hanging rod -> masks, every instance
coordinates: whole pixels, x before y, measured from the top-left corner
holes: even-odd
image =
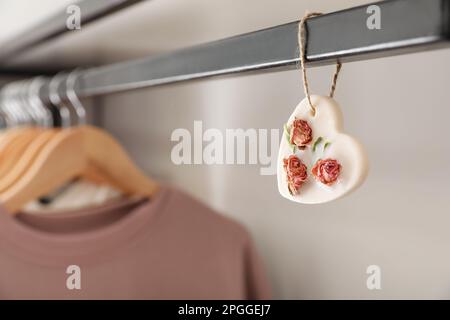
[[[6,43],[2,43],[0,54],[0,66],[7,65],[7,63],[18,55],[38,45],[40,45],[61,35],[73,31],[67,28],[66,23],[69,15],[64,8],[41,23],[27,30]],[[83,27],[87,24],[98,20],[106,16],[142,1],[143,0],[83,0],[75,3],[80,9],[81,27]]]
[[[86,70],[79,79],[75,90],[81,96],[89,96],[147,87],[193,79],[242,72],[271,69],[294,69],[299,60],[297,35],[298,29],[298,21],[233,37],[158,56],[105,66]],[[369,29],[365,23],[370,14],[366,13],[369,5],[361,6],[323,15],[309,19],[306,24],[307,33],[306,60],[308,66],[334,64],[338,60],[343,62],[390,56],[394,55],[448,47],[450,43],[450,0],[392,0],[373,3],[380,8],[381,18],[381,29]]]
[[[298,21],[286,24],[157,56],[88,69],[81,71],[74,91],[81,97],[85,97],[153,86],[181,81],[242,72],[272,70],[287,70],[295,68],[299,61],[297,36],[298,28]],[[370,15],[367,11],[369,5],[360,6],[312,18],[307,21],[306,64],[310,66],[333,64],[338,60],[344,62],[391,56],[395,55],[450,47],[450,0],[388,0],[371,4],[379,7],[381,16],[381,29],[369,29],[365,22]]]

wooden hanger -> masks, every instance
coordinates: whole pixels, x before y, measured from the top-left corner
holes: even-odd
[[[5,154],[9,153],[7,151],[9,147],[10,146],[14,144],[14,140],[18,137],[24,132],[29,130],[31,128],[29,127],[16,127],[14,128],[9,128],[2,131],[0,138],[0,160]]]
[[[1,133],[0,134],[0,158],[1,156],[3,151],[7,145],[10,139],[15,136],[19,134],[21,129],[24,129],[22,128],[10,128],[6,129],[3,129]]]
[[[0,193],[4,192],[16,182],[31,166],[36,159],[38,155],[49,141],[53,137],[62,129],[41,129],[34,137],[26,137],[31,140],[22,153],[16,152],[8,153],[7,147],[4,156],[6,158],[10,158],[7,162],[14,166],[8,168],[5,175],[1,174],[0,177]],[[113,181],[109,181],[108,178],[104,177],[90,164],[86,169],[81,178],[88,180],[100,185],[105,184],[118,188]]]
[[[12,185],[27,171],[34,161],[39,153],[44,147],[47,143],[58,131],[55,129],[46,130],[42,129],[42,132],[37,135],[30,143],[26,149],[21,156],[17,158],[14,162],[14,166],[4,175],[0,175],[0,193],[3,192]],[[7,153],[6,152],[5,157],[12,156]]]
[[[14,131],[14,134],[7,136],[4,142],[2,153],[0,159],[0,177],[4,177],[14,166],[19,160],[22,155],[27,149],[34,139],[43,131],[34,127],[26,127]]]
[[[130,159],[124,150],[116,140],[104,130],[90,126],[81,126],[62,130],[49,140],[36,156],[32,163],[18,180],[12,185],[0,194],[0,201],[10,213],[16,213],[28,202],[47,194],[75,178],[82,176],[87,172],[92,172],[93,167],[99,174],[124,193],[130,195],[136,195],[152,197],[158,191],[158,183],[147,177]]]
[[[8,129],[0,134],[0,193],[4,192],[18,180],[29,168],[37,156],[47,143],[60,129],[52,128],[53,129],[22,127],[24,128],[14,128]],[[81,177],[97,184],[113,184],[98,173],[95,168],[89,167]]]

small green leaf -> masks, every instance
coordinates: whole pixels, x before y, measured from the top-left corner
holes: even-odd
[[[290,146],[291,146],[293,153],[295,153],[295,145],[291,144],[290,139],[290,135],[289,133],[287,124],[286,123],[283,127],[284,129],[284,133],[287,141]]]
[[[318,137],[314,143],[313,146],[312,151],[315,152],[317,146],[321,143],[323,139],[322,137]]]
[[[287,124],[285,124],[283,128],[284,128],[284,133],[288,142],[290,143],[290,136],[287,126]]]
[[[325,151],[327,147],[332,143],[330,142],[326,142],[323,148],[323,151]]]

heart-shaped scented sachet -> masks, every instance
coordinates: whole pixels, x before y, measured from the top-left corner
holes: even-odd
[[[284,127],[284,132],[279,151],[277,172],[279,193],[288,199],[300,203],[311,204],[328,202],[341,197],[356,189],[365,180],[368,170],[368,158],[362,145],[353,137],[343,132],[342,113],[336,101],[331,98],[312,95],[311,100],[315,113],[310,107],[307,99],[303,100],[296,108]]]

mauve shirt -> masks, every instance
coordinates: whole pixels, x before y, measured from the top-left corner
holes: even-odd
[[[179,190],[164,185],[152,199],[124,199],[95,208],[36,215],[24,213],[13,216],[0,207],[0,299],[270,299],[270,289],[257,253],[247,231],[237,223],[217,213]],[[79,266],[81,289],[67,289],[66,282],[71,275],[65,272],[70,265]]]

